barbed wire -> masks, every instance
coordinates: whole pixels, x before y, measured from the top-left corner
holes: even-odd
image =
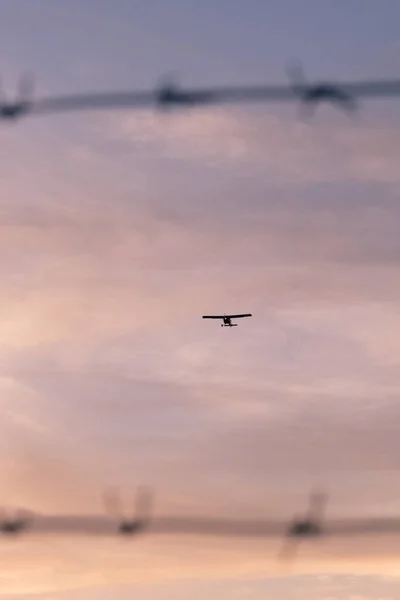
[[[354,82],[335,82],[329,81],[309,82],[305,76],[302,66],[298,63],[293,63],[287,67],[288,85],[239,85],[185,89],[172,80],[164,81],[153,90],[135,91],[129,90],[72,94],[34,99],[34,82],[32,74],[26,74],[20,79],[15,100],[7,100],[3,92],[0,97],[0,117],[4,120],[15,120],[28,115],[43,115],[66,112],[111,109],[152,109],[161,110],[190,108],[225,104],[279,102],[295,101],[299,102],[302,116],[311,116],[318,105],[323,102],[332,104],[348,113],[353,113],[359,106],[360,98],[390,98],[400,96],[400,80],[374,80]]]

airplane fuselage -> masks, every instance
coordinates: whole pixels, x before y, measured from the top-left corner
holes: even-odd
[[[243,314],[215,315],[203,315],[203,319],[218,319],[222,320],[221,327],[236,327],[237,325],[236,323],[232,323],[232,319],[234,319],[246,317],[250,317],[253,316],[249,313],[241,313]]]
[[[221,327],[230,327],[237,326],[237,324],[233,324],[231,320],[231,317],[227,317],[227,316],[223,318],[223,324],[221,324]]]

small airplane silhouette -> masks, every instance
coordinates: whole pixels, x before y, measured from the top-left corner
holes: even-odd
[[[108,491],[104,496],[104,502],[107,512],[118,521],[118,533],[125,535],[130,535],[138,533],[145,529],[149,525],[151,520],[150,515],[152,507],[152,503],[153,499],[151,491],[147,488],[142,487],[138,489],[134,502],[134,509],[132,517],[128,518],[123,515],[121,499],[117,491],[113,490]]]
[[[206,315],[201,318],[206,319],[220,319],[224,320],[220,327],[233,327],[238,325],[234,323],[232,323],[232,319],[242,318],[247,317],[252,317],[252,314],[248,313],[247,314],[225,315]]]

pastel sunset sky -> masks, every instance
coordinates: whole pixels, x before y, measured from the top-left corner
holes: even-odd
[[[366,102],[354,119],[323,106],[312,122],[299,122],[295,104],[211,108],[167,114],[126,110],[62,114],[0,124],[0,430],[1,504],[52,513],[102,513],[101,495],[106,486],[117,485],[129,497],[140,483],[152,486],[156,493],[156,512],[289,520],[304,505],[311,487],[322,486],[330,492],[328,516],[400,515],[400,234],[400,99]],[[22,72],[35,72],[37,95],[155,87],[163,76],[175,72],[186,86],[285,82],[285,66],[292,59],[301,59],[311,78],[368,79],[400,77],[399,0],[16,0],[0,0],[0,67],[4,89],[11,95]],[[72,600],[204,600],[236,599],[309,600],[398,600],[400,596],[400,537],[351,539],[305,544],[291,573],[282,573],[275,560],[279,541],[149,537],[134,540],[27,537],[0,543],[0,594],[3,599]],[[254,316],[234,329],[221,329],[216,322],[201,320],[202,314],[244,311]]]

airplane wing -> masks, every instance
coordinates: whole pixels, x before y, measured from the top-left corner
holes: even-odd
[[[252,317],[252,314],[248,313],[249,314],[241,314],[231,315],[227,315],[228,317],[232,319],[235,318]]]
[[[226,317],[223,315],[219,316],[213,315],[206,315],[201,318],[206,319],[223,319]]]

